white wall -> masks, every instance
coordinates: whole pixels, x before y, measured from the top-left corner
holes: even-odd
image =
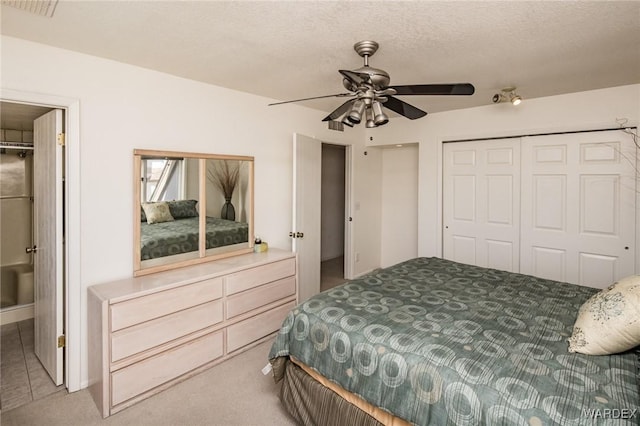
[[[354,147],[353,158],[353,169],[357,171],[353,180],[354,194],[353,198],[352,215],[354,229],[353,233],[355,260],[355,266],[354,277],[372,271],[380,266],[380,256],[381,238],[380,234],[382,190],[382,149],[375,147],[365,147],[360,146]],[[368,196],[363,197],[364,193]]]
[[[419,150],[417,144],[408,144],[401,147],[393,146],[382,150],[382,183],[381,236],[382,240],[381,249],[381,267],[386,267],[416,257],[418,252],[418,158]]]
[[[362,157],[364,134],[363,125],[342,133],[328,130],[320,112],[293,104],[267,108],[270,99],[263,98],[112,61],[3,36],[1,56],[1,82],[4,93],[37,93],[79,100],[79,141],[80,149],[79,182],[70,182],[79,188],[80,216],[78,223],[73,223],[78,240],[70,239],[69,244],[78,246],[79,283],[69,283],[72,289],[81,291],[81,307],[67,307],[80,310],[81,336],[67,336],[75,345],[81,339],[81,363],[71,367],[80,369],[81,386],[87,386],[86,289],[90,285],[131,276],[133,267],[132,243],[133,173],[132,151],[136,148],[246,155],[255,156],[255,232],[273,247],[289,249],[291,244],[288,234],[291,226],[292,192],[292,133],[297,132],[319,139],[345,144],[354,144],[354,195],[366,209],[359,210],[360,224],[354,223],[354,245],[369,248],[361,251],[361,262],[356,265],[356,273],[374,268],[379,262],[379,236],[370,234],[370,229],[379,229],[379,187],[369,187],[366,183],[371,174],[379,180],[379,163],[374,156]]]
[[[410,121],[403,118],[395,118],[387,125],[368,132],[367,143],[374,145],[419,142],[418,255],[423,256],[440,256],[442,247],[441,218],[441,197],[442,141],[520,135],[541,133],[612,128],[618,127],[616,119],[627,119],[630,126],[640,123],[640,85],[624,86],[536,99],[526,99],[517,108],[507,103],[432,114],[420,120]],[[386,246],[389,242],[383,239],[382,246]]]

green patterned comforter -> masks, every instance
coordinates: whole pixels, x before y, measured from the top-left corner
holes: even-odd
[[[621,410],[633,410],[640,406],[639,359],[634,351],[612,356],[590,356],[568,353],[567,344],[580,305],[598,290],[523,275],[461,264],[437,258],[417,258],[367,275],[317,295],[293,309],[286,318],[269,353],[269,359],[291,355],[351,392],[409,422],[421,425],[586,425],[597,424],[636,425],[640,423],[640,412],[632,418],[611,420],[613,416],[624,417]]]
[[[145,222],[141,222],[141,261],[195,251],[199,250],[199,217],[189,217],[167,222],[149,224]],[[238,222],[210,217],[206,217],[206,249],[241,243],[248,241],[248,223]]]

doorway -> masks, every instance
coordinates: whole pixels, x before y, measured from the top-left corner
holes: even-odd
[[[345,146],[326,143],[322,143],[321,178],[321,276],[320,292],[327,290],[345,282],[344,263],[345,239],[345,184],[346,150]]]
[[[49,286],[49,276],[62,277],[61,266],[59,273],[39,266],[42,262],[36,260],[37,245],[36,240],[45,240],[42,223],[48,228],[46,233],[55,236],[54,249],[60,252],[60,265],[62,265],[63,242],[62,221],[64,205],[61,201],[63,164],[62,158],[52,157],[53,169],[60,173],[56,190],[41,185],[38,181],[52,181],[45,173],[51,169],[42,161],[47,152],[62,152],[62,147],[56,146],[56,135],[62,132],[63,111],[51,107],[2,101],[1,105],[0,172],[3,184],[0,189],[1,244],[0,269],[2,273],[2,308],[0,312],[0,321],[2,325],[1,348],[3,385],[0,394],[0,407],[5,410],[19,406],[63,389],[62,349],[55,349],[59,363],[52,373],[50,369],[46,368],[49,355],[38,342],[44,328],[51,329],[50,324],[41,313],[48,310],[42,303],[43,297],[36,287],[43,284]],[[42,194],[60,194],[60,203],[54,214],[42,214],[49,208],[42,208]],[[54,333],[62,332],[63,306],[61,302],[55,316]],[[43,128],[49,121],[38,117],[52,116],[57,124],[50,133]],[[62,279],[54,279],[54,286],[62,288]],[[47,243],[39,247],[47,251]]]
[[[328,226],[326,217],[324,228],[338,233],[338,237],[325,232],[324,239],[333,241],[330,247],[325,242],[325,249],[342,245],[342,255],[339,248],[328,252],[326,258],[339,259],[334,263],[340,263],[340,255],[344,259],[334,270],[335,283],[352,277],[353,263],[351,207],[352,189],[352,146],[333,144],[299,134],[294,134],[293,144],[294,152],[293,206],[292,241],[292,249],[298,256],[298,300],[303,301],[321,291],[321,274],[323,230],[321,209],[323,180],[322,176],[323,146],[330,157],[340,158],[338,167],[340,171],[336,172],[334,167],[330,167],[330,172],[324,177],[335,179],[335,173],[342,177],[337,180],[343,182],[342,189],[334,189],[331,193],[332,199],[342,198],[341,207],[326,205],[327,209],[333,211],[331,222],[342,222],[342,228],[337,225]]]

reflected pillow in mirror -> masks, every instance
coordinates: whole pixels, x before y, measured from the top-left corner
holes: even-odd
[[[609,287],[600,291],[587,300],[581,307],[574,325],[572,336],[568,339],[569,345],[568,351],[591,355],[605,355],[623,352],[640,345],[640,275],[633,275],[620,280]]]
[[[142,208],[143,208],[149,224],[165,222],[174,221],[174,217],[172,216],[168,206],[167,202],[156,202],[154,203],[142,203]]]
[[[144,210],[141,205],[141,222],[147,222],[147,220]]]
[[[167,203],[169,207],[170,212],[174,219],[179,219],[183,218],[196,217],[199,215],[196,208],[197,200],[177,200],[175,201],[168,201]]]

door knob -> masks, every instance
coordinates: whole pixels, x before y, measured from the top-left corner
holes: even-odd
[[[27,247],[26,249],[26,253],[35,253],[37,251],[37,247],[35,245],[32,247]]]

